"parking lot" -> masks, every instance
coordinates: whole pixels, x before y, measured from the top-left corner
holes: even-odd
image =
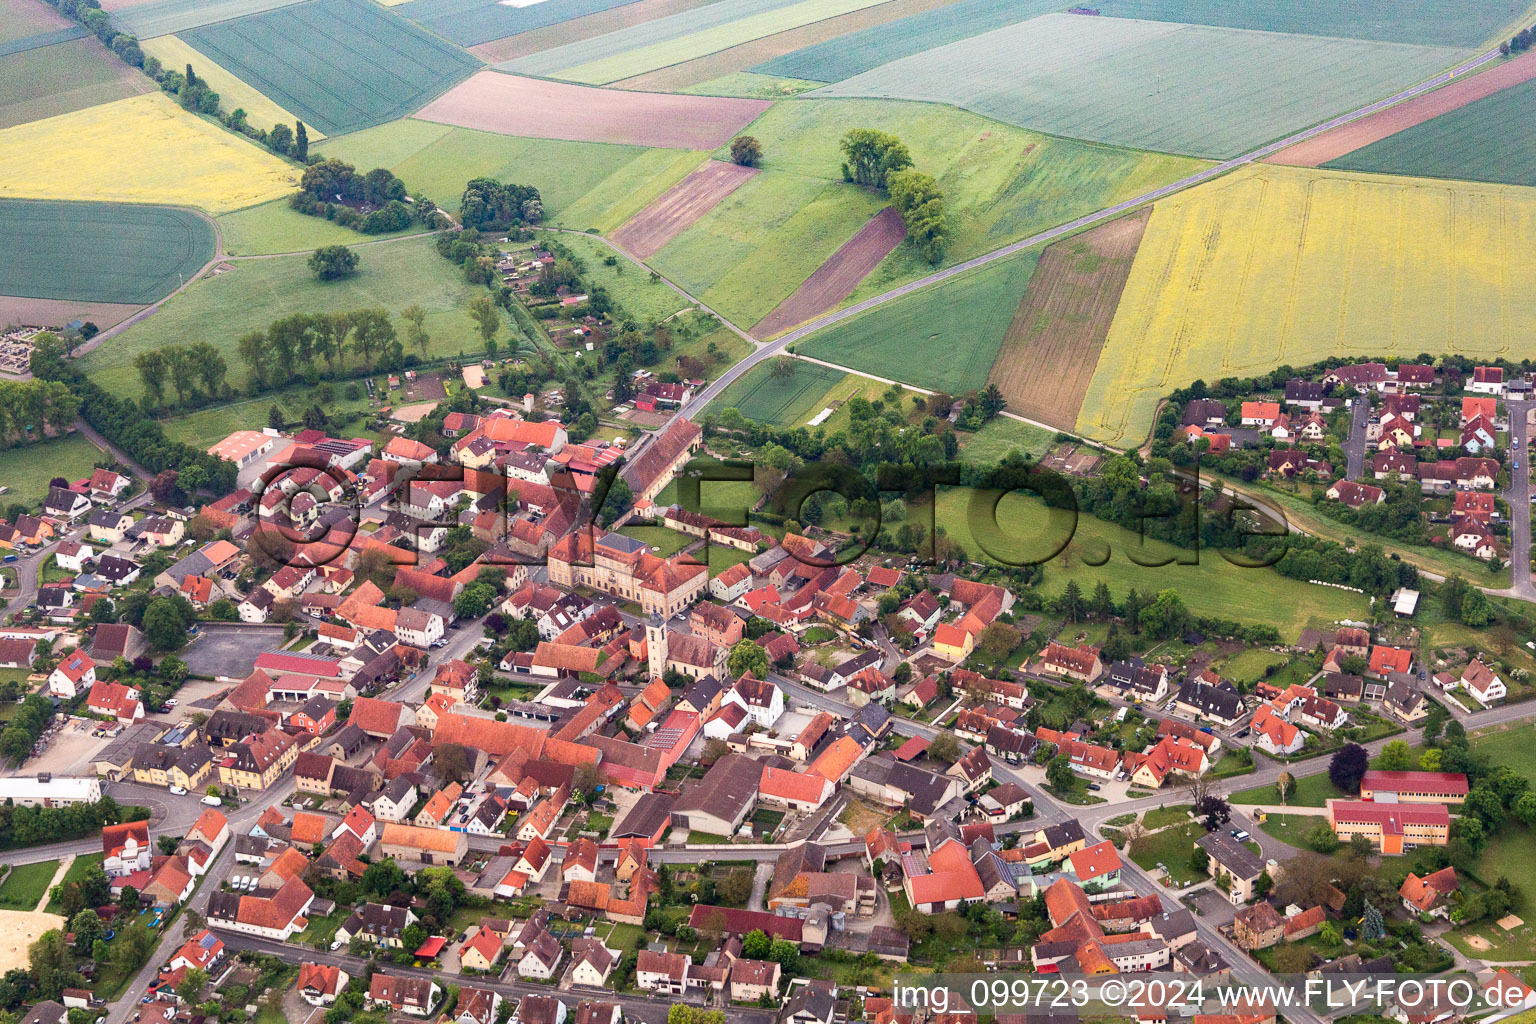
[[[61,775],[90,774],[89,762],[112,741],[110,737],[99,737],[93,734],[100,728],[101,723],[86,719],[67,719],[54,731],[47,732],[44,738],[48,748],[40,755],[29,759],[21,769],[11,769],[10,774],[34,775],[45,772]]]
[[[229,680],[243,680],[252,673],[257,656],[262,653],[279,649],[283,643],[283,628],[278,626],[234,625],[209,623],[203,626],[201,637],[193,642],[181,655],[193,676],[217,677]]]

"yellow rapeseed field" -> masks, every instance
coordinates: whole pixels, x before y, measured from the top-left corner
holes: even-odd
[[[165,68],[181,71],[190,63],[195,73],[220,95],[223,110],[245,109],[249,123],[263,129],[269,129],[279,123],[285,123],[292,129],[297,117],[175,35],[168,35],[140,41],[145,54],[158,58]],[[313,143],[325,136],[312,126],[306,125],[308,137]]]
[[[1263,165],[1255,165],[1155,205],[1076,425],[1085,436],[1128,447],[1146,439],[1159,397],[1189,381],[1247,375],[1285,364],[1300,366],[1327,358],[1454,353],[1476,356],[1529,353],[1529,326],[1536,318],[1536,189]]]
[[[0,197],[174,204],[198,207],[210,213],[228,212],[284,196],[297,187],[298,170],[273,155],[210,122],[182,110],[163,93],[157,92],[108,103],[0,131]]]

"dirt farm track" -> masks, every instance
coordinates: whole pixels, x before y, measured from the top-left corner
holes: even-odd
[[[757,173],[755,169],[724,162],[711,160],[695,170],[616,230],[611,239],[639,259],[648,259]]]
[[[1079,235],[1055,243],[1044,251],[1010,325],[988,379],[1000,388],[1012,412],[1067,430],[1074,430],[1083,398],[1091,380],[1150,214],[1148,207]]]
[[[1409,128],[1445,114],[1536,77],[1536,50],[1482,72],[1456,81],[1442,87],[1282,150],[1267,158],[1266,162],[1305,167],[1317,167]]]

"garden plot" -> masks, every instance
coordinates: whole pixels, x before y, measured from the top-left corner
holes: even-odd
[[[301,117],[327,135],[341,134],[400,118],[466,76],[478,65],[476,59],[366,0],[309,0],[289,7],[196,29],[182,35],[185,41],[282,108]]]
[[[1211,157],[1228,157],[1321,120],[1359,102],[1386,95],[1458,62],[1467,50],[1314,37],[1066,14],[1050,14],[889,63],[809,95],[901,98],[957,105],[1005,122],[1046,132],[1133,148]]]
[[[214,229],[205,219],[187,210],[141,205],[48,202],[9,200],[0,202],[0,295],[48,299],[67,299],[143,305],[158,300],[198,272],[214,256]]]
[[[687,149],[711,149],[724,144],[771,105],[765,101],[601,90],[486,71],[475,75],[422,109],[417,118],[508,135]]]
[[[1079,417],[1078,431],[1110,443],[1134,443],[1146,436],[1159,398],[1193,379],[1248,376],[1281,365],[1306,365],[1334,356],[1346,359],[1439,352],[1475,357],[1516,357],[1526,349],[1525,327],[1536,315],[1536,191],[1508,186],[1393,178],[1259,164],[1155,205]]]

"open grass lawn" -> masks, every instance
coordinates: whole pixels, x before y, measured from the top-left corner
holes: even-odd
[[[1152,835],[1142,837],[1131,844],[1128,851],[1131,859],[1145,870],[1154,870],[1159,863],[1165,865],[1171,878],[1176,882],[1187,884],[1208,876],[1203,872],[1197,872],[1190,865],[1189,861],[1194,849],[1194,841],[1205,832],[1197,822],[1192,821],[1185,825],[1167,829]]]
[[[699,485],[698,512],[731,523],[739,523],[747,512],[761,499],[752,481],[700,479]],[[679,478],[674,478],[654,499],[656,506],[664,508],[673,504],[689,505],[682,500]],[[713,460],[706,458],[696,458],[688,464],[687,472],[704,472]]]
[[[1143,826],[1150,830],[1189,821],[1189,813],[1191,805],[1180,805],[1152,809],[1146,812],[1143,818]]]
[[[1485,848],[1476,867],[1476,875],[1490,886],[1501,877],[1507,878],[1526,894],[1524,904],[1513,911],[1525,922],[1509,932],[1492,921],[1483,921],[1470,928],[1450,931],[1444,938],[1467,956],[1494,961],[1536,959],[1536,906],[1530,894],[1536,885],[1536,875],[1531,854],[1532,832],[1515,824],[1507,825]],[[1472,936],[1483,940],[1489,944],[1481,949],[1467,941]]]
[[[936,521],[974,560],[1046,560],[1043,593],[1055,595],[1073,578],[1087,594],[1102,578],[1119,600],[1133,586],[1143,595],[1172,587],[1193,613],[1275,625],[1285,640],[1294,640],[1309,623],[1331,623],[1343,618],[1364,618],[1367,605],[1360,595],[1288,579],[1269,569],[1244,569],[1230,564],[1217,551],[1201,550],[1198,564],[1152,567],[1134,564],[1127,555],[1134,550],[1143,561],[1194,557],[1196,553],[1149,540],[1143,545],[1140,538],[1112,524],[1082,513],[1073,521],[1061,510],[1047,510],[1040,500],[1014,492],[995,505],[996,523],[991,522],[987,505],[972,509],[973,491],[949,488],[940,493]],[[986,549],[978,542],[978,534],[988,540]],[[1086,559],[1107,560],[1095,567]],[[1050,557],[1065,542],[1067,547]]]
[[[547,223],[559,223],[564,208],[601,185],[614,174],[647,151],[635,146],[512,137],[406,118],[324,142],[315,148],[324,155],[352,162],[360,170],[383,166],[402,178],[411,194],[423,193],[448,210],[457,211],[466,184],[471,178],[486,177],[532,185],[540,189]]]
[[[753,553],[720,544],[709,544],[706,560],[711,577],[718,575],[735,565],[749,561],[754,557]]]
[[[979,432],[960,434],[960,457],[962,461],[976,465],[987,466],[999,464],[1009,454],[1023,454],[1037,459],[1046,452],[1055,437],[1055,431],[999,415],[983,426]]]
[[[677,553],[698,539],[682,532],[676,531],[658,523],[654,525],[634,525],[622,527],[619,532],[627,536],[637,539],[650,546],[654,554],[665,558]]]
[[[33,910],[46,895],[50,883],[60,864],[55,860],[22,865],[13,865],[3,884],[0,884],[0,908],[29,911]]]
[[[278,200],[217,217],[227,255],[263,255],[309,251],[324,245],[342,244],[351,246],[423,231],[422,225],[413,225],[399,232],[374,235],[364,235],[320,217],[308,216],[294,211],[285,200]]]
[[[1326,817],[1320,815],[1282,814],[1268,813],[1266,821],[1260,824],[1260,828],[1267,834],[1288,844],[1303,849],[1307,848],[1303,837],[1320,823],[1326,824]]]
[[[840,371],[781,356],[758,365],[729,385],[712,405],[720,409],[736,407],[746,419],[787,428],[805,425],[824,407],[823,397],[847,376]]]
[[[63,476],[71,480],[89,475],[97,462],[107,459],[104,453],[81,435],[72,433],[60,438],[18,448],[0,450],[0,479],[9,490],[0,499],[7,504],[18,502],[38,507],[48,493],[48,483],[54,476]]]
[[[633,319],[644,328],[654,324],[692,305],[677,292],[660,280],[653,281],[645,269],[603,242],[586,235],[567,233],[557,239],[585,263],[582,279],[588,287],[601,286],[623,311],[614,313],[615,320]],[[606,259],[616,260],[612,267],[605,263]]]
[[[235,386],[245,381],[245,367],[237,352],[237,340],[248,331],[263,330],[274,318],[294,312],[347,311],[362,308],[384,308],[392,314],[415,302],[427,311],[425,328],[430,337],[428,357],[482,352],[484,345],[467,312],[470,301],[484,290],[465,283],[458,269],[438,255],[431,238],[416,238],[358,248],[359,268],[353,277],[331,282],[317,282],[303,255],[236,262],[229,271],[205,279],[166,302],[159,312],[81,359],[82,368],[101,385],[118,394],[137,398],[143,390],[132,360],[140,351],[207,340],[216,346],[229,364],[229,381]],[[360,365],[360,356],[349,354],[346,366]]]
[[[270,408],[275,404],[284,412],[290,424],[300,422],[304,411],[317,401],[315,390],[306,385],[264,394],[257,397],[214,406],[162,421],[167,436],[201,448],[210,447],[235,430],[264,428],[269,425]],[[360,415],[369,408],[366,397],[353,402],[344,398],[344,385],[334,386],[338,397],[322,408],[332,419],[331,429],[350,437],[364,433]]]
[[[1325,807],[1327,799],[1352,799],[1357,798],[1340,790],[1332,784],[1326,772],[1296,778],[1296,793],[1285,803],[1290,806]],[[1261,805],[1267,808],[1278,808],[1282,806],[1278,791],[1274,785],[1266,785],[1235,792],[1229,796],[1229,802],[1234,804]]]
[[[1052,796],[1063,803],[1082,805],[1089,805],[1107,802],[1104,798],[1099,796],[1088,787],[1092,785],[1102,785],[1102,783],[1094,781],[1080,775],[1075,775],[1069,789],[1059,789],[1049,786],[1044,787]]]
[[[1218,760],[1210,774],[1210,778],[1215,779],[1227,778],[1245,774],[1251,774],[1256,770],[1256,766],[1251,757],[1246,762],[1230,751],[1225,751]]]
[[[1289,660],[1287,655],[1260,648],[1247,648],[1213,665],[1216,671],[1223,676],[1237,682],[1254,682],[1265,678],[1265,670],[1271,666],[1282,666]]]
[[[99,854],[76,856],[59,884],[64,885],[83,880],[87,872],[93,867],[100,867],[104,858]],[[56,900],[51,900],[44,910],[49,913],[63,914],[63,908]]]
[[[303,932],[297,933],[291,939],[292,943],[319,949],[328,948],[336,932],[351,914],[351,909],[339,907],[329,915],[309,918],[309,925]]]

